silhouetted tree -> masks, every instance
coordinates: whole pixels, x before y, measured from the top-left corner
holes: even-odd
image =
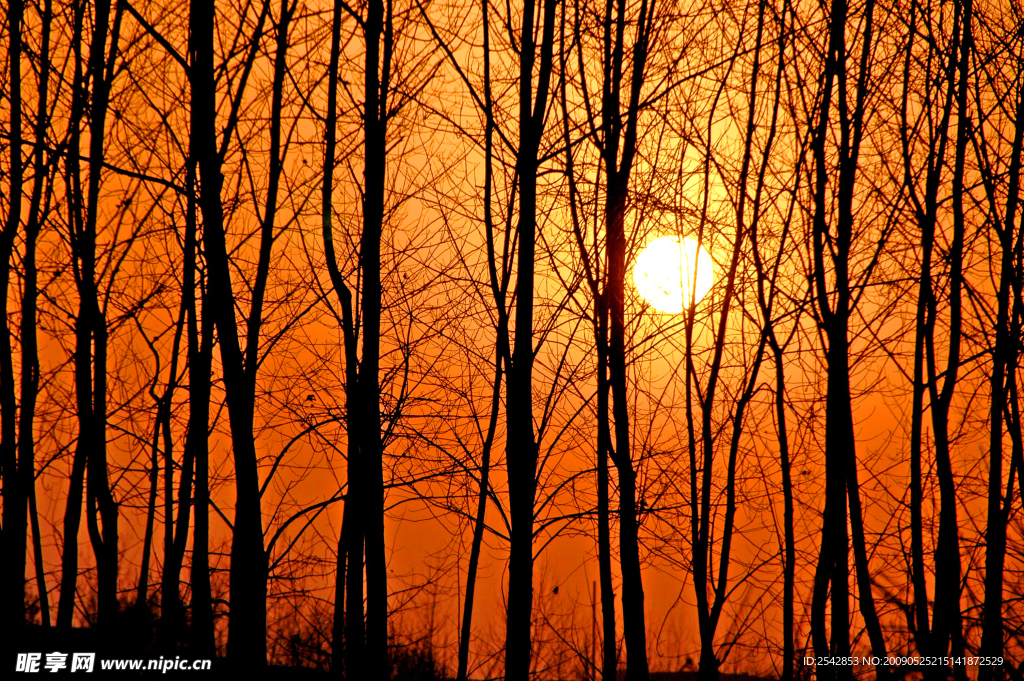
[[[964,656],[960,606],[961,560],[958,537],[956,484],[952,468],[949,417],[961,361],[960,350],[965,222],[964,199],[964,174],[970,131],[967,67],[971,48],[971,2],[955,3],[952,33],[942,47],[929,40],[922,46],[938,68],[934,77],[943,87],[916,93],[911,82],[918,8],[911,7],[904,65],[900,136],[902,141],[904,182],[909,202],[920,231],[920,257],[913,357],[913,396],[910,437],[911,578],[914,594],[914,618],[909,622],[920,655],[946,656],[952,640],[954,656]],[[934,613],[929,622],[929,600],[927,590],[923,533],[922,436],[926,392],[934,442],[940,499],[938,536],[933,554],[935,581]],[[955,151],[949,191],[953,210],[953,231],[945,260],[948,264],[948,273],[933,271],[940,206],[945,188],[943,173],[949,165],[947,147],[952,140]],[[940,311],[940,291],[936,291],[935,279],[940,272],[948,279],[948,329],[945,371],[939,372],[940,351],[936,347],[936,328]],[[924,184],[919,193],[916,181],[921,174],[913,153],[918,143],[927,144]],[[921,97],[930,95],[935,99],[924,102],[917,116],[937,117],[937,127],[924,127],[913,117]],[[951,141],[948,132],[955,109],[957,122],[955,135]],[[958,678],[965,678],[966,668],[962,664],[952,667]],[[925,131],[930,137],[920,140],[910,137],[913,130]],[[927,26],[934,18],[925,14],[920,20]],[[939,667],[925,672],[941,676]]]
[[[973,140],[987,205],[986,221],[992,234],[993,262],[998,257],[998,275],[992,274],[996,288],[992,304],[996,309],[994,323],[986,328],[990,341],[991,364],[989,378],[987,517],[984,536],[985,550],[984,601],[979,654],[984,657],[1002,657],[1004,653],[1004,577],[1007,543],[1007,525],[1013,500],[1014,472],[1020,477],[1024,464],[1019,423],[1019,395],[1015,391],[1020,356],[1022,265],[1024,234],[1019,222],[1022,153],[1024,149],[1024,92],[1016,75],[1004,82],[997,71],[976,75],[987,89],[1005,89],[1013,103],[1012,141],[1007,145],[1005,138],[993,141],[986,126],[973,124]],[[970,73],[969,56],[972,52],[970,28],[972,5],[968,0],[964,10],[964,50],[966,55],[959,64],[958,79],[967,83]],[[1004,427],[1009,422],[1012,440],[1010,473],[1003,493]],[[1003,677],[1002,666],[984,665],[979,667],[978,678],[982,681]],[[1022,61],[1019,51],[1007,54],[1007,67],[1018,72]],[[986,112],[984,102],[978,101],[980,115]],[[967,95],[960,93],[958,104],[965,103]],[[1013,15],[1018,27],[1021,20],[1018,11]],[[996,151],[1007,146],[1008,154],[1000,154]],[[958,168],[963,166],[958,151]],[[965,112],[968,126],[971,120]]]
[[[9,5],[5,18],[8,30],[7,52],[10,86],[8,97],[10,109],[10,150],[8,185],[7,213],[0,239],[0,292],[6,304],[0,314],[0,422],[0,473],[2,477],[4,502],[0,542],[7,558],[4,562],[2,607],[4,621],[8,626],[20,628],[24,624],[25,564],[27,541],[27,498],[24,471],[19,469],[17,438],[17,400],[15,384],[14,351],[6,302],[8,297],[13,261],[15,240],[21,224],[24,165],[22,150],[22,100],[21,91],[23,2],[16,1]],[[33,480],[34,471],[30,471],[28,479]]]
[[[886,647],[872,592],[857,468],[856,439],[853,422],[850,380],[850,321],[859,297],[855,291],[869,280],[872,264],[859,273],[850,273],[858,230],[854,201],[859,164],[872,87],[875,3],[870,0],[862,7],[858,24],[859,56],[847,42],[846,32],[854,10],[843,0],[834,0],[827,16],[827,35],[810,132],[811,140],[810,182],[813,199],[811,244],[814,309],[823,340],[827,373],[825,444],[826,492],[819,558],[815,574],[811,619],[815,655],[850,657],[849,616],[849,561],[850,531],[852,536],[859,606],[867,629],[873,655],[882,661],[875,667],[879,679],[887,678]],[[825,678],[849,678],[851,667],[819,667],[817,672]],[[831,604],[831,643],[826,632],[825,616],[829,597]],[[831,149],[830,142],[838,136],[837,148]],[[884,245],[884,232],[876,241]]]

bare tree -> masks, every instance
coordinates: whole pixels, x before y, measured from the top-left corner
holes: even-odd
[[[1012,138],[1008,146],[1000,131],[993,134],[987,126],[975,124],[972,138],[985,192],[989,224],[999,253],[999,271],[993,303],[996,307],[994,327],[988,329],[991,339],[991,363],[989,381],[987,514],[984,538],[985,551],[984,601],[979,655],[990,658],[1003,656],[1005,620],[1003,591],[1007,541],[1007,524],[1013,499],[1014,472],[1020,477],[1024,464],[1019,424],[1019,395],[1015,393],[1021,328],[1021,269],[1024,234],[1017,219],[1020,203],[1021,166],[1024,147],[1024,94],[1017,75],[1011,76],[1008,84],[998,83],[1002,75],[995,71],[985,75],[987,88],[1006,88],[1014,103]],[[1010,472],[1003,493],[1004,426],[1008,422],[1012,439]],[[1001,666],[993,665],[979,667],[979,680],[1002,678]],[[972,5],[968,3],[964,11],[964,51],[971,55],[969,26]],[[1019,71],[1020,52],[1009,52],[1006,67]],[[960,62],[958,77],[962,82],[968,79],[970,67],[966,57]],[[1005,155],[997,153],[1004,145],[1010,147]],[[983,102],[979,101],[980,115],[986,113]],[[957,105],[967,100],[965,93]],[[958,166],[963,166],[958,152]],[[997,173],[1006,178],[997,180]],[[1014,18],[1020,22],[1019,11]]]
[[[921,251],[913,357],[913,393],[910,453],[911,541],[914,618],[908,621],[920,654],[946,657],[951,641],[954,655],[963,657],[964,647],[960,607],[961,560],[957,514],[957,496],[950,451],[949,415],[961,361],[960,352],[965,221],[964,200],[965,191],[964,174],[971,127],[968,100],[967,66],[971,48],[971,2],[954,4],[953,30],[942,52],[931,40],[923,47],[942,70],[936,74],[945,87],[922,93],[912,91],[912,63],[918,19],[916,6],[910,10],[901,106],[904,185],[920,232]],[[954,108],[957,112],[953,173],[949,187],[953,210],[953,234],[944,260],[949,263],[947,300],[949,312],[945,370],[940,373],[936,336],[941,291],[936,292],[933,264],[943,184],[943,169],[949,165],[947,158],[948,131]],[[935,594],[933,615],[929,623],[923,532],[922,437],[926,390],[930,412],[940,497],[938,536],[934,551]],[[925,183],[919,195],[916,181],[919,173],[913,152],[918,140],[910,135],[915,130],[927,131],[931,137],[920,141],[927,145]],[[920,121],[911,119],[911,102],[916,107],[919,97],[930,94],[936,99],[921,108],[922,115],[937,116],[937,126],[922,126]],[[964,679],[966,667],[955,664],[954,673]],[[925,16],[921,21],[930,22],[933,17]],[[945,63],[935,57],[946,57]]]
[[[505,677],[507,681],[524,681],[529,677],[533,560],[533,522],[536,491],[537,447],[533,422],[533,383],[534,343],[533,339],[534,281],[537,229],[537,177],[539,169],[539,152],[547,111],[553,60],[557,0],[544,0],[543,5],[527,0],[524,5],[520,34],[518,140],[516,155],[519,207],[517,233],[514,333],[511,354],[506,367],[507,383],[506,418],[508,433],[506,444],[511,528],[505,655]],[[539,68],[539,78],[535,85],[533,73],[536,64]],[[540,30],[540,42],[535,41],[535,32]]]
[[[266,606],[268,562],[263,542],[263,528],[257,462],[253,434],[254,395],[264,288],[269,269],[273,237],[274,195],[265,215],[253,298],[245,334],[247,344],[243,355],[239,326],[235,316],[233,291],[227,247],[222,198],[224,146],[217,143],[214,67],[214,7],[205,3],[192,3],[190,13],[190,53],[189,75],[192,97],[193,152],[197,155],[198,174],[201,184],[199,197],[204,229],[204,252],[209,270],[209,293],[204,303],[218,334],[231,428],[237,496],[231,555],[231,624],[228,655],[236,664],[261,666],[266,663]],[[269,11],[269,3],[265,3],[257,25],[257,38]],[[255,59],[256,39],[248,60],[249,68]],[[226,142],[234,131],[227,129],[223,138]],[[280,164],[279,155],[274,155],[271,163]],[[286,4],[282,9],[283,18],[289,12]]]
[[[111,2],[98,2],[95,8],[87,63],[82,57],[79,41],[74,47],[76,69],[69,142],[71,152],[66,159],[69,217],[69,244],[75,260],[74,275],[79,300],[75,324],[76,345],[74,355],[76,406],[78,433],[65,526],[65,552],[58,626],[70,626],[74,604],[77,575],[77,536],[83,478],[85,482],[87,528],[97,563],[99,619],[102,626],[110,626],[117,612],[118,548],[118,505],[113,497],[108,478],[107,445],[107,354],[108,322],[101,298],[97,270],[97,237],[100,226],[99,210],[107,117],[116,59],[122,9],[120,4],[111,18]],[[83,180],[78,155],[81,142],[81,129],[78,122],[84,119],[87,110],[89,123],[88,175],[83,192]],[[74,6],[75,24],[81,34],[86,7],[84,3]]]
[[[853,202],[872,80],[875,3],[870,0],[863,7],[860,22],[860,56],[849,55],[845,36],[852,9],[844,0],[834,1],[829,12],[827,38],[811,130],[811,191],[813,196],[811,250],[813,256],[812,279],[816,318],[823,337],[827,370],[825,445],[826,493],[819,559],[815,573],[812,610],[812,630],[815,655],[847,657],[851,654],[849,634],[849,549],[851,528],[860,610],[866,625],[873,654],[882,661],[875,668],[879,679],[887,678],[886,647],[872,592],[858,477],[850,382],[850,319],[859,296],[854,292],[870,279],[871,266],[851,280],[852,251],[857,231]],[[849,667],[820,667],[819,672],[828,678],[848,678]],[[825,616],[829,597],[831,604],[831,644],[826,633]],[[836,153],[827,153],[833,134],[839,137]]]
[[[17,401],[15,384],[14,353],[6,302],[11,278],[15,240],[21,224],[24,165],[22,153],[22,83],[21,74],[22,30],[24,3],[19,1],[9,4],[5,19],[8,29],[8,71],[10,75],[10,159],[8,185],[10,191],[3,230],[0,234],[0,291],[6,303],[0,315],[0,459],[4,501],[1,540],[6,555],[2,604],[5,622],[18,629],[24,624],[25,564],[27,541],[27,499],[24,470],[19,469],[17,438]],[[34,481],[34,471],[30,470],[27,479]]]

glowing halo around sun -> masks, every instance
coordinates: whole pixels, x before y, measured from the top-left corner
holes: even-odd
[[[633,282],[640,296],[653,307],[664,313],[678,314],[689,307],[694,289],[694,275],[696,279],[696,302],[700,301],[711,289],[714,281],[714,271],[710,255],[695,239],[664,236],[654,240],[647,245],[637,258],[633,270]]]

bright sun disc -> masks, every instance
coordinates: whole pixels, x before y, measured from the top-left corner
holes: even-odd
[[[675,315],[689,307],[691,296],[694,292],[694,273],[696,280],[696,302],[700,301],[712,288],[714,273],[710,255],[695,239],[664,236],[651,241],[637,258],[633,271],[634,284],[641,297],[659,311]]]

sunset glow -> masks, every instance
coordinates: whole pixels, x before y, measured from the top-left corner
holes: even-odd
[[[344,681],[1024,681],[1024,172],[1024,0],[867,2],[580,0],[313,0],[10,0],[0,11],[0,402],[0,680],[70,672],[144,679],[290,678]]]

